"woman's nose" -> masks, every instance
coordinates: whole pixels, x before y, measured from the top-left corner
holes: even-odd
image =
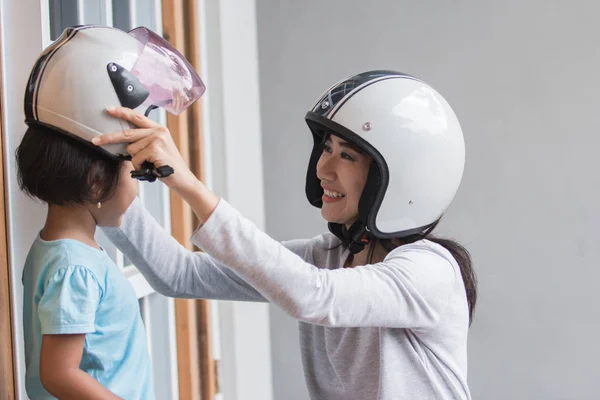
[[[336,175],[335,162],[334,157],[329,156],[325,153],[323,153],[320,158],[317,164],[317,176],[320,180],[333,181],[336,179]]]

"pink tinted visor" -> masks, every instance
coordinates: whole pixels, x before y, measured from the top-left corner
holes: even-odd
[[[138,40],[142,47],[139,57],[131,71],[150,93],[144,104],[148,106],[155,105],[163,108],[171,114],[178,115],[201,97],[205,90],[205,86],[197,73],[187,59],[168,42],[158,35],[144,27],[139,27],[127,32]]]

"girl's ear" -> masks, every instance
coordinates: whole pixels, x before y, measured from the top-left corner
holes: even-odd
[[[88,192],[93,204],[97,204],[98,202],[102,202],[112,195],[117,183],[114,179],[118,179],[118,169],[115,171],[106,170],[105,165],[100,162],[93,162],[87,176]],[[116,173],[116,176],[107,176],[112,172]]]
[[[97,203],[101,201],[102,193],[102,187],[100,179],[98,172],[98,167],[94,168],[93,164],[88,172],[87,179],[88,189],[92,204]]]

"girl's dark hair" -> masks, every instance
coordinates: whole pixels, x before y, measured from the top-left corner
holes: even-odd
[[[472,322],[474,312],[477,298],[477,280],[475,272],[473,268],[470,254],[463,246],[453,240],[433,237],[431,233],[439,223],[439,219],[422,233],[416,234],[400,239],[376,239],[372,240],[367,257],[368,263],[374,263],[374,251],[378,243],[385,249],[388,253],[397,247],[425,239],[440,245],[448,250],[458,263],[465,288],[469,311],[469,321]]]
[[[43,126],[31,126],[27,130],[16,152],[18,182],[20,187],[28,196],[37,198],[47,203],[62,206],[67,205],[103,202],[112,197],[118,184],[122,161],[113,159],[67,135]]]

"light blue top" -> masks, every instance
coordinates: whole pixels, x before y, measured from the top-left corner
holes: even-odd
[[[105,252],[71,239],[44,241],[38,235],[29,252],[23,271],[24,299],[23,321],[24,325],[26,369],[26,390],[30,399],[55,399],[42,386],[39,373],[41,342],[43,334],[86,334],[80,368],[116,395],[127,400],[154,398],[151,376],[151,367],[144,326],[141,318],[138,300],[131,284]]]

